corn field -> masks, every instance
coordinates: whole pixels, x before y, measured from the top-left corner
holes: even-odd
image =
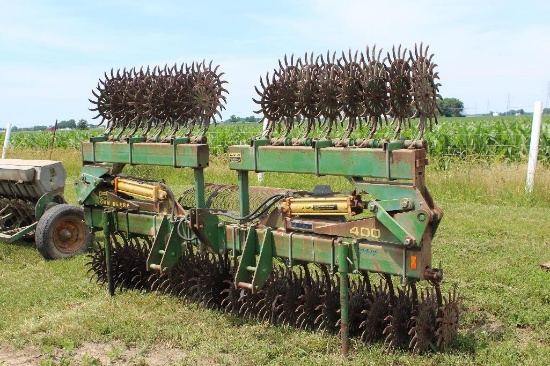
[[[424,137],[428,144],[428,150],[431,157],[441,160],[459,158],[479,159],[485,161],[522,161],[528,158],[531,129],[531,117],[464,117],[462,118],[443,118]],[[251,138],[260,136],[262,128],[260,124],[255,123],[237,124],[226,124],[211,127],[207,134],[211,154],[218,155],[225,153],[229,145],[238,144],[247,144]],[[52,141],[53,132],[12,132],[11,137],[11,147],[19,148],[50,149]],[[80,142],[103,132],[101,128],[91,130],[83,130],[60,131],[56,132],[54,148],[80,148]],[[543,116],[539,146],[539,161],[550,164],[550,116]],[[379,132],[377,138],[391,136],[391,131],[389,127]],[[365,129],[356,131],[357,136],[365,133]],[[293,136],[299,136],[300,130],[293,131]],[[4,135],[0,133],[0,138],[3,142]],[[412,136],[403,136],[408,139]]]

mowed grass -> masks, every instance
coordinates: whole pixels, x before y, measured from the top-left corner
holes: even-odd
[[[545,365],[550,361],[550,273],[539,268],[541,263],[550,262],[550,168],[540,165],[535,181],[534,195],[524,194],[525,164],[486,163],[453,161],[447,170],[439,170],[436,163],[428,168],[426,183],[446,214],[433,243],[433,260],[443,266],[445,277],[444,289],[449,289],[456,284],[462,299],[462,317],[458,338],[447,352],[417,356],[399,351],[388,355],[381,343],[364,344],[357,340],[352,343],[351,359],[345,362],[340,355],[340,341],[336,336],[302,331],[239,319],[167,296],[133,291],[122,292],[111,298],[104,287],[89,281],[85,255],[65,260],[45,261],[31,244],[0,244],[0,343],[21,349],[39,348],[43,354],[42,364],[100,364],[98,359],[76,355],[84,343],[113,344],[107,356],[114,363],[123,361],[117,356],[127,348],[137,348],[145,356],[150,350],[177,349],[181,351],[177,364],[289,364],[433,364],[510,364]],[[290,188],[310,189],[317,184],[330,184],[336,191],[352,188],[341,178],[273,174],[267,173],[262,185]],[[183,186],[192,184],[192,170],[149,167],[130,167],[126,173],[166,179],[177,195]],[[66,199],[76,204],[76,195],[72,186],[80,171],[79,150],[55,150],[51,158],[62,160],[68,171]],[[205,172],[207,182],[237,183],[236,173],[229,171],[224,156],[213,158]],[[8,151],[9,158],[49,158],[49,151],[24,149]],[[251,184],[257,184],[255,174],[250,174]],[[134,364],[147,364],[143,360]]]

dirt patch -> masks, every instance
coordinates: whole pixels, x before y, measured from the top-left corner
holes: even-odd
[[[477,334],[482,333],[486,334],[489,338],[497,341],[502,339],[506,330],[505,326],[497,317],[490,313],[485,311],[481,313],[481,317],[477,320],[476,324],[471,328],[469,332],[473,334]]]
[[[32,365],[39,365],[44,361],[49,361],[62,364],[69,361],[71,365],[125,365],[154,366],[169,365],[185,363],[186,357],[186,353],[179,349],[171,348],[163,349],[159,348],[151,349],[143,349],[135,347],[127,347],[118,342],[108,343],[96,343],[86,342],[79,347],[71,350],[60,349],[46,350],[41,349],[35,346],[31,346],[19,349],[9,345],[4,345],[0,344],[0,366],[7,366]]]
[[[4,345],[0,345],[0,365],[4,366],[27,365],[39,365],[43,359],[42,354],[37,347],[29,347],[25,349],[16,349],[10,346]]]

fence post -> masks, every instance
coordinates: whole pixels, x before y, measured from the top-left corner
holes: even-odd
[[[6,151],[9,144],[11,132],[11,127],[12,129],[11,123],[8,123],[5,134],[5,136],[2,154],[2,159],[5,159]]]
[[[540,131],[541,127],[542,111],[542,103],[539,101],[535,101],[534,107],[532,127],[530,144],[528,166],[527,172],[526,185],[525,189],[527,193],[532,193],[534,184],[534,180],[536,168],[538,154]]]

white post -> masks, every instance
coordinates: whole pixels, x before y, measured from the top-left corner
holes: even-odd
[[[525,191],[528,193],[532,193],[533,189],[536,166],[537,162],[539,143],[540,131],[541,127],[542,105],[541,101],[536,101],[534,105],[532,128],[530,144],[529,156],[527,174]]]
[[[268,119],[264,119],[263,125],[262,138],[265,138],[267,134]],[[262,172],[261,172],[257,174],[257,176],[258,182],[262,182],[264,177],[264,173]]]
[[[5,134],[4,145],[3,143],[2,159],[5,159],[6,151],[9,144],[10,137],[11,133],[11,127],[12,129],[11,123],[8,123]]]

